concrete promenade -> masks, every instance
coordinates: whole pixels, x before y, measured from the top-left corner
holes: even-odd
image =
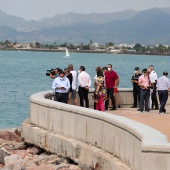
[[[132,104],[132,93],[131,89],[121,89],[118,94],[119,100],[118,100],[121,107],[114,111],[109,110],[104,112],[94,110],[93,107],[94,101],[90,99],[90,109],[62,103],[51,100],[52,98],[52,91],[46,91],[33,94],[30,98],[30,117],[23,122],[21,135],[25,140],[25,142],[38,146],[50,152],[66,156],[85,165],[95,167],[95,165],[99,164],[101,170],[166,170],[170,169],[170,128],[169,124],[170,114],[170,101],[168,101],[167,109],[167,113],[163,115],[159,115],[157,110],[153,110],[149,113],[141,113],[135,108],[129,108]]]
[[[163,115],[158,114],[159,110],[151,110],[150,113],[142,113],[136,110],[138,109],[134,108],[119,108],[115,111],[110,111],[108,110],[107,112],[112,114],[122,116],[131,119],[149,126],[159,131],[164,134],[168,137],[168,141],[170,142],[170,105],[167,105],[166,108],[167,111],[166,114],[161,114]]]

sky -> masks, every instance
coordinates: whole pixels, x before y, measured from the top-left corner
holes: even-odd
[[[170,0],[0,0],[0,10],[10,15],[21,17],[27,20],[38,20],[47,17],[52,17],[56,15],[57,14],[62,14],[70,12],[83,13],[83,14],[98,13],[117,12],[122,11],[128,9],[140,10],[144,10],[156,7],[162,8],[165,7],[170,7]]]

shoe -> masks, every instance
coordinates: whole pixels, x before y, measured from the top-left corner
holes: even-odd
[[[140,109],[137,109],[137,111],[140,111]]]
[[[137,106],[131,106],[131,108],[137,108]]]
[[[112,108],[109,110],[116,110],[116,108]]]
[[[141,111],[139,112],[144,113],[146,111]]]
[[[108,110],[108,108],[104,108],[104,110]]]
[[[146,111],[144,112],[149,113],[151,111]]]
[[[159,112],[159,114],[164,114],[164,112]]]
[[[166,109],[164,109],[164,113],[166,113]]]
[[[159,108],[155,108],[152,110],[159,110]]]

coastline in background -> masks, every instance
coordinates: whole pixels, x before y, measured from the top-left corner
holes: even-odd
[[[1,76],[0,81],[1,87],[0,85],[1,96],[0,101],[1,105],[0,110],[0,129],[6,128],[10,128],[20,126],[24,119],[29,116],[29,97],[33,94],[42,91],[51,90],[52,81],[54,81],[45,75],[46,71],[52,68],[59,67],[63,69],[68,66],[68,64],[72,63],[76,72],[81,64],[86,67],[86,71],[90,74],[92,81],[95,75],[95,68],[99,66],[103,67],[110,63],[113,65],[113,69],[119,74],[120,80],[119,88],[132,88],[132,85],[130,81],[132,76],[134,73],[134,69],[137,65],[140,69],[147,68],[151,64],[155,66],[155,70],[160,78],[163,71],[169,71],[170,57],[166,56],[157,56],[135,55],[92,53],[70,53],[71,58],[63,59],[65,52],[55,52],[51,53],[47,52],[17,51],[0,51],[0,68]]]

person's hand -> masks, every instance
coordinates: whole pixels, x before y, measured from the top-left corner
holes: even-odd
[[[66,90],[66,88],[65,87],[61,87],[61,89]]]
[[[89,90],[89,87],[87,86],[84,87],[86,88],[84,89]]]

